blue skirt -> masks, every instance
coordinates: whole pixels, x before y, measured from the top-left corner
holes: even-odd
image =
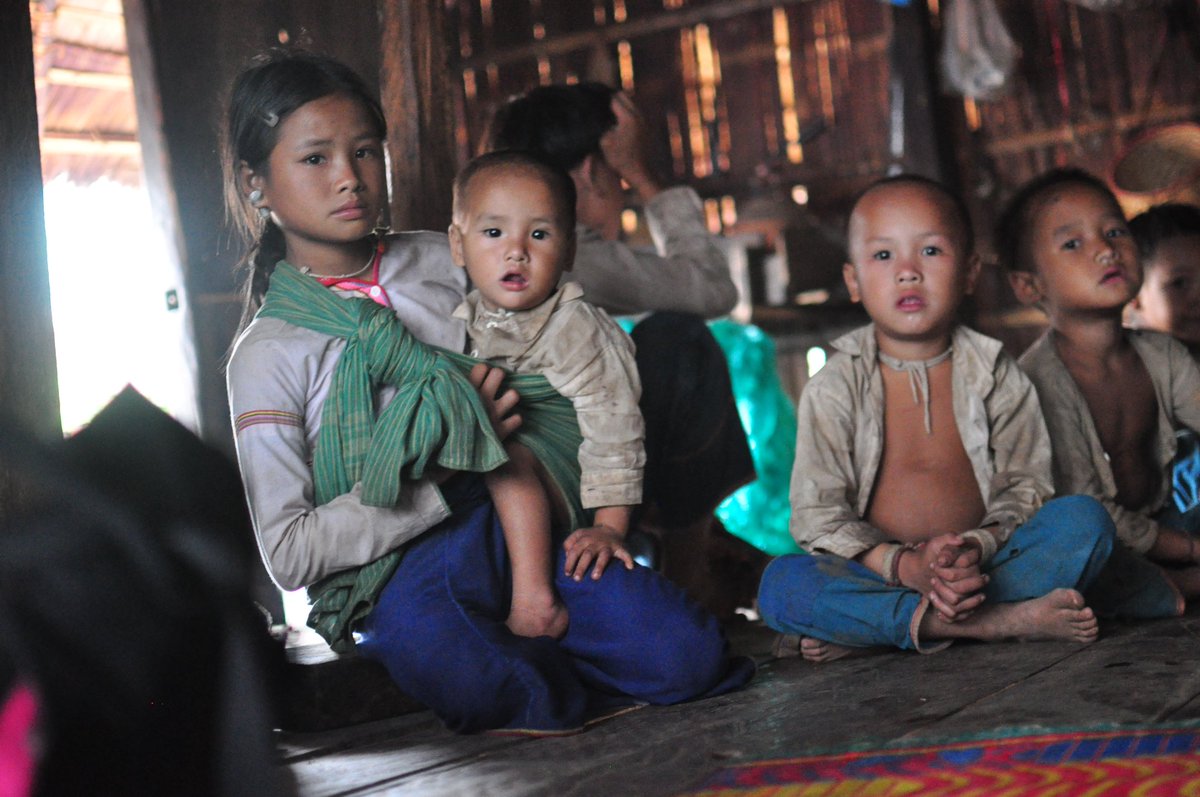
[[[569,630],[563,639],[515,637],[506,626],[511,594],[511,570],[500,522],[477,477],[458,477],[472,483],[452,516],[411,543],[373,611],[358,628],[358,652],[383,664],[404,693],[428,705],[451,730],[466,733],[492,729],[562,732],[580,729],[587,720],[626,705],[674,703],[723,693],[744,685],[755,672],[751,659],[731,656],[719,623],[658,573],[638,565],[628,571],[620,561],[611,562],[598,582],[587,577],[578,583],[563,574],[565,552],[557,543],[555,586],[570,615]]]

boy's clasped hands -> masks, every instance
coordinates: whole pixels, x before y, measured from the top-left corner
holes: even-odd
[[[901,584],[925,594],[941,619],[947,622],[955,622],[965,619],[986,600],[983,591],[989,579],[980,569],[981,552],[979,547],[957,533],[946,533],[932,538],[900,551],[897,572]]]

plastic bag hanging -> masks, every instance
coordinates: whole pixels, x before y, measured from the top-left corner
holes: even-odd
[[[969,98],[984,100],[1000,95],[1006,90],[1020,51],[1006,29],[993,0],[953,0],[945,7],[943,23],[943,45],[941,62],[945,85]]]

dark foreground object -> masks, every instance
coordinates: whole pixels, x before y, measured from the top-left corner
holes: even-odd
[[[237,472],[227,460],[129,388],[124,391],[83,431],[65,442],[44,445],[10,426],[0,429],[0,456],[9,470],[27,481],[23,505],[6,508],[6,523],[0,529],[0,700],[17,687],[33,691],[37,701],[35,795],[273,795],[290,793],[288,774],[275,766],[271,738],[274,691],[281,682],[283,660],[250,596],[257,558]]]

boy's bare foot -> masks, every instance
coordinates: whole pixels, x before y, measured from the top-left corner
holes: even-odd
[[[1181,599],[1178,606],[1178,613],[1182,614],[1185,607],[1185,600],[1200,596],[1200,567],[1193,566],[1176,569],[1163,568],[1165,573],[1170,581],[1174,584],[1181,594]]]
[[[559,639],[566,634],[569,623],[569,616],[565,605],[552,596],[549,600],[519,600],[514,597],[506,623],[507,627],[516,635],[533,638],[543,636]]]
[[[1099,623],[1092,610],[1086,606],[1082,596],[1077,590],[1060,588],[1038,598],[1012,603],[998,603],[982,607],[966,620],[948,624],[929,612],[922,621],[921,638],[972,638],[984,640],[1017,639],[1029,641],[1047,641],[1052,640],[1088,643],[1095,641],[1099,633]]]
[[[849,646],[818,639],[813,637],[800,637],[800,655],[807,661],[814,663],[825,663],[844,658],[854,658],[872,655],[887,649],[886,648]]]
[[[884,647],[861,647],[842,645],[811,637],[794,634],[779,633],[772,644],[771,654],[776,658],[803,657],[804,660],[814,663],[824,663],[843,658],[853,658],[871,655],[888,650]]]

